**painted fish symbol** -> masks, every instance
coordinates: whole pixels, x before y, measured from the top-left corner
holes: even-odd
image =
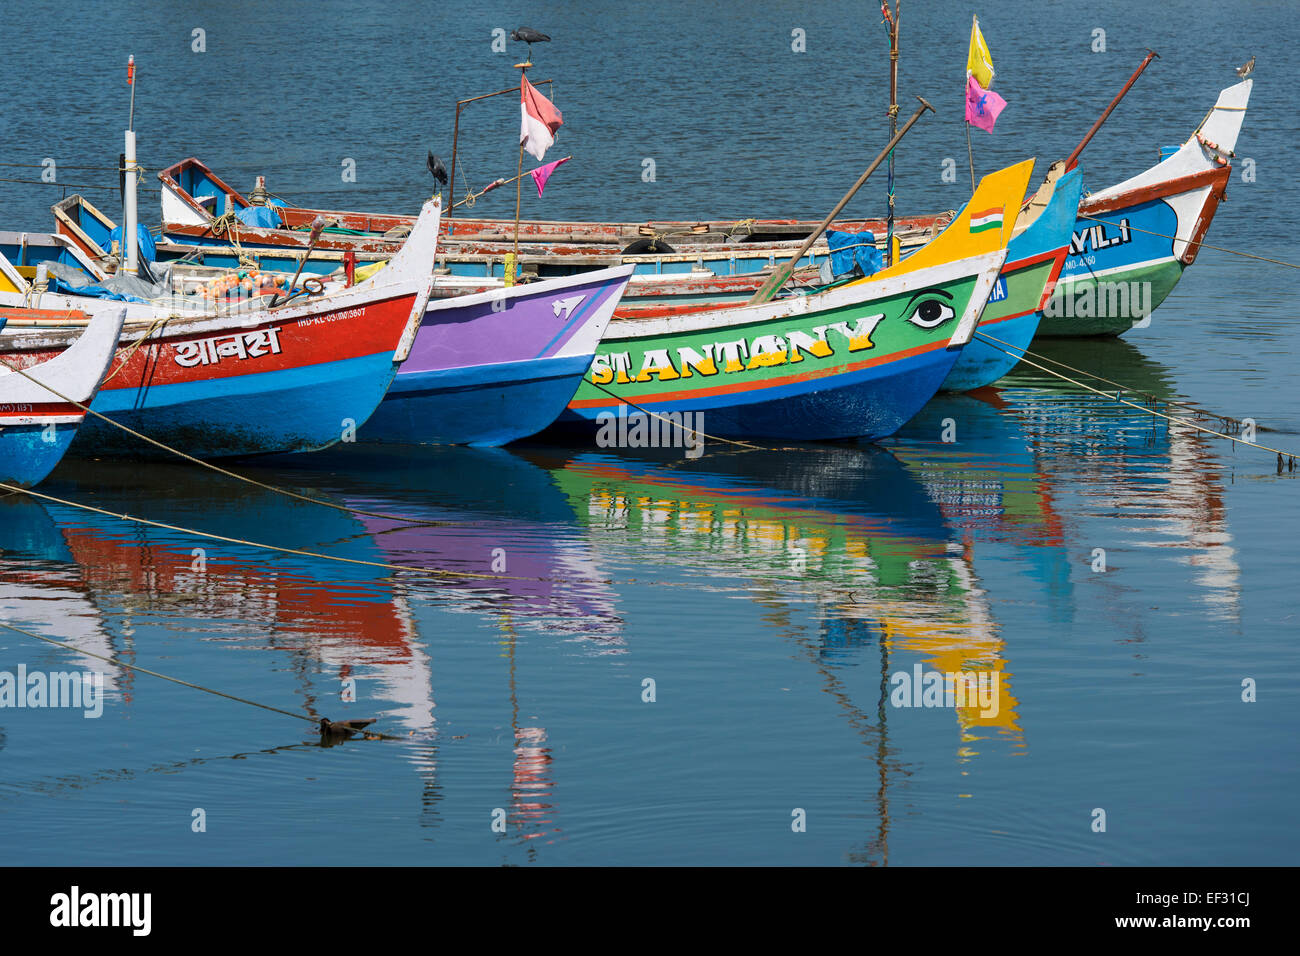
[[[565,320],[569,319],[574,309],[586,299],[587,295],[580,295],[557,300],[553,304],[554,316],[559,317],[563,311]]]

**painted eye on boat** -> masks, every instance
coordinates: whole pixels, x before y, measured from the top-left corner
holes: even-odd
[[[946,303],[934,298],[924,300],[917,304],[908,320],[915,325],[924,329],[933,329],[954,317],[955,313],[952,307]]]

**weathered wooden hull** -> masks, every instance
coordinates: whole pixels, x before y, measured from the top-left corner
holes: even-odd
[[[358,309],[356,315],[343,318],[329,310],[260,321],[253,326],[211,320],[170,322],[135,349],[141,331],[127,333],[120,345],[109,377],[90,408],[155,440],[200,458],[311,450],[348,438],[376,409],[396,373],[395,351],[409,324],[417,296],[413,293]],[[92,417],[76,438],[77,454],[151,454],[150,446]],[[68,333],[58,330],[6,340],[3,354],[33,365],[51,356]]]
[[[125,305],[131,323],[119,342],[113,367],[90,407],[120,424],[190,455],[203,458],[305,451],[352,439],[378,406],[409,351],[429,297],[439,212],[437,203],[429,203],[409,241],[384,270],[364,282],[315,299],[299,299],[278,307],[226,312],[200,308],[178,313],[146,302]],[[39,363],[66,346],[75,329],[42,328],[16,332],[12,325],[0,338],[0,352],[25,367]],[[79,433],[73,447],[78,454],[155,454],[148,444],[94,418]],[[46,305],[81,308],[91,316],[123,304],[100,299],[47,293],[40,298]]]

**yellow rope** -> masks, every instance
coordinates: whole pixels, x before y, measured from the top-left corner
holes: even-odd
[[[1208,248],[1213,250],[1279,265],[1295,269],[1300,269],[1300,265],[1279,260],[1238,251],[1201,242],[1194,242],[1190,240],[1183,240],[1176,236],[1156,232],[1084,214],[1080,212],[1079,217],[1097,222],[1176,241],[1181,241],[1198,248]]]
[[[292,712],[213,689],[151,670],[110,656],[104,655],[62,642],[22,628],[0,621],[0,626],[24,636],[72,651],[78,654],[104,661],[112,665],[144,674],[217,696],[283,715],[305,720],[318,725],[321,718]],[[378,738],[390,740],[400,740],[404,738],[394,737],[366,729],[354,731],[369,738]]]
[[[258,264],[257,259],[245,252],[240,241],[240,228],[242,224],[234,212],[227,212],[213,219],[209,225],[209,229],[214,238],[220,238],[223,234],[228,236],[231,246],[235,249],[239,266],[252,267]]]
[[[725,234],[728,239],[732,238],[742,227],[747,235],[753,235],[753,228],[757,221],[755,218],[740,219],[728,229]]]
[[[61,393],[49,385],[34,378],[24,370],[13,365],[1,355],[0,364],[44,389],[62,401],[77,407],[81,411],[157,448],[191,463],[220,474],[284,496],[354,515],[401,521],[424,526],[451,526],[452,523],[432,521],[404,516],[383,514],[350,508],[258,481],[187,454],[128,427]]]
[[[179,318],[178,314],[173,313],[165,316],[159,316],[133,344],[126,349],[117,366],[101,383],[101,388],[116,377],[126,366],[135,353],[144,342],[172,318]],[[2,362],[13,371],[17,372],[32,381],[36,381],[20,370],[11,365],[1,357],[0,362]],[[55,391],[42,383],[36,382],[53,394],[58,395]],[[73,401],[62,396],[57,396],[66,401]]]
[[[566,583],[563,579],[487,574],[406,566],[339,556],[273,545],[186,528],[122,513],[118,513],[41,493],[37,491],[0,482],[0,490],[25,495],[41,500],[121,520],[135,522],[148,526],[220,542],[315,559],[386,570],[428,575],[434,577],[475,579],[490,581],[522,581],[556,583]],[[592,583],[612,584],[612,581],[603,580]]]
[[[1018,355],[1006,349],[998,349],[1009,356],[1014,357],[1048,374],[1105,398],[1174,423],[1179,424],[1237,443],[1278,454],[1278,471],[1282,470],[1284,457],[1291,461],[1290,471],[1294,468],[1294,454],[1210,429],[1190,420],[1177,416],[1171,416],[1122,398],[1122,390],[1113,395],[1067,376],[1059,372],[1037,363],[1027,357],[1028,353],[1021,350],[1023,354]],[[1019,350],[1019,347],[1005,343],[978,330],[975,334],[991,344],[995,343],[1006,345]]]

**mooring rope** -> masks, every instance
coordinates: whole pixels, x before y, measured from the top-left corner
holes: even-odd
[[[238,265],[246,267],[254,267],[258,265],[258,260],[243,249],[240,239],[240,228],[242,224],[237,215],[232,211],[213,218],[209,225],[209,231],[214,238],[219,238],[224,234],[228,239],[236,253]]]
[[[104,661],[118,667],[134,671],[220,697],[293,718],[305,720],[320,727],[322,718],[293,712],[180,679],[108,656],[71,645],[0,620],[0,626],[24,636],[72,651],[78,654]],[[395,740],[404,739],[365,729],[351,731],[369,738]]]
[[[34,490],[0,482],[0,490],[19,494],[112,518],[220,542],[298,556],[384,570],[422,574],[434,577],[474,579],[489,581],[523,581],[553,583],[567,583],[564,579],[490,574],[408,566],[333,555],[269,544],[196,530],[127,514],[115,512],[45,494]],[[612,584],[607,579],[593,583]]]
[[[1165,234],[1092,216],[1079,212],[1079,218],[1087,219],[1101,223],[1176,241],[1182,241],[1189,245],[1199,248],[1208,248],[1213,250],[1296,269],[1300,269],[1300,265],[1272,258],[1256,255],[1205,243],[1182,239],[1175,235]]]
[[[1205,417],[1218,419],[1223,422],[1238,425],[1242,424],[1240,420],[1209,411],[1193,401],[1162,397],[1141,389],[1134,388],[1088,371],[1076,368],[1052,358],[1006,342],[981,331],[979,334],[988,341],[1015,349],[1035,358],[1071,372],[1115,387],[1125,392],[1130,392],[1144,396],[1154,403],[1170,406],[1183,406]]]
[[[162,443],[92,409],[84,404],[64,395],[49,385],[34,378],[24,370],[16,367],[0,355],[0,364],[44,389],[61,400],[76,407],[83,412],[105,422],[138,439],[186,461],[217,473],[287,497],[358,516],[400,521],[416,525],[435,527],[451,526],[451,522],[433,521],[406,516],[379,513],[352,508],[310,496],[301,494],[236,473]],[[132,348],[143,342],[143,336]],[[124,360],[118,371],[126,364]],[[147,335],[152,334],[153,325]]]
[[[647,415],[670,423],[675,425],[684,432],[701,436],[707,439],[753,450],[769,450],[762,447],[744,442],[731,440],[717,436],[710,435],[697,429],[687,429],[683,424],[674,422],[670,419],[652,412],[629,400],[610,391],[599,384],[592,382],[593,386],[613,398]]]
[[[116,377],[125,367],[143,343],[172,319],[181,317],[175,313],[157,317],[125,352],[120,359],[116,369],[106,376],[101,384],[101,388]],[[16,368],[0,357],[0,361],[13,371],[43,387],[63,400],[76,404],[80,404],[59,394],[47,386],[33,379],[21,370]]]
[[[1125,399],[1122,388],[1113,395],[1040,364],[1027,357],[1031,353],[992,337],[977,330],[975,334],[1006,354],[1051,375],[1097,395],[1127,406],[1150,415],[1231,441],[1276,454],[1278,474],[1284,469],[1294,472],[1295,454],[1211,429],[1183,417],[1168,415],[1151,408]],[[998,346],[1007,345],[1023,354],[1018,354]]]

